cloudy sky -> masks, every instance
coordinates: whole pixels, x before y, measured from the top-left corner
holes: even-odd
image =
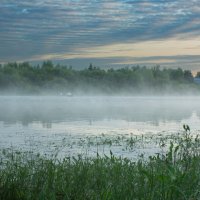
[[[45,60],[52,60],[56,62],[66,63],[75,67],[84,67],[92,63],[98,66],[110,67],[138,64],[151,66],[157,64],[166,67],[181,67],[185,69],[190,69],[194,71],[200,70],[200,0],[89,0],[17,0],[0,0],[0,62],[21,61],[39,62]]]

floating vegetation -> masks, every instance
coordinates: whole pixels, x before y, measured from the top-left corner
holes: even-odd
[[[1,150],[0,175],[0,199],[4,200],[23,199],[157,199],[182,199],[200,199],[200,140],[199,135],[192,135],[186,127],[184,133],[173,136],[161,137],[157,142],[162,152],[150,155],[146,158],[142,154],[135,160],[120,156],[116,156],[110,149],[109,155],[105,154],[102,157],[97,151],[95,156],[90,157],[85,154],[74,156],[65,155],[61,160],[56,152],[53,157],[46,157],[42,155],[31,152],[25,152],[15,151],[11,149]],[[150,141],[145,141],[146,136],[142,136],[137,139],[132,134],[129,139],[120,137],[108,140],[107,136],[102,136],[103,139],[96,138],[94,141],[90,137],[86,140],[80,140],[80,145],[86,144],[89,145],[105,145],[109,146],[127,144],[127,148],[133,149],[138,147],[139,142],[146,146]]]

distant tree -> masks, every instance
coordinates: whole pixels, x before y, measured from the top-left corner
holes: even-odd
[[[93,66],[91,62],[88,68],[88,70],[91,70],[89,71],[93,70]]]
[[[184,74],[182,69],[180,68],[172,70],[171,69],[170,76],[171,80],[180,81],[184,79]]]
[[[189,82],[193,82],[193,76],[190,70],[185,70],[184,73],[184,79]]]
[[[160,74],[161,70],[160,72],[160,66],[159,65],[155,65],[157,66],[153,67],[152,71],[153,69],[153,75],[155,79],[159,77],[161,73]]]
[[[158,65],[152,68],[136,66],[130,67],[132,68],[127,67],[116,69],[111,68],[106,70],[93,66],[91,63],[88,68],[81,70],[76,70],[71,67],[67,67],[66,65],[55,65],[50,61],[45,61],[40,65],[34,66],[26,62],[18,64],[19,63],[11,63],[5,64],[0,67],[0,89],[2,90],[11,87],[19,88],[34,91],[45,89],[61,91],[71,91],[79,89],[85,91],[106,91],[108,94],[123,91],[146,91],[146,89],[157,92],[162,91],[170,85],[171,88],[182,89],[187,84],[191,87],[193,86],[188,84],[193,81],[193,77],[191,71],[187,70],[183,71],[182,69],[161,69]],[[198,72],[196,77],[200,77],[200,72]]]
[[[42,68],[45,69],[52,69],[54,66],[52,62],[53,61],[51,61],[47,60],[49,61],[44,61],[42,65]]]

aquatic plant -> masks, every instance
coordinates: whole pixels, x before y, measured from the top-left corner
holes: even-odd
[[[42,199],[134,199],[160,199],[165,200],[170,199],[200,199],[200,140],[198,135],[192,135],[187,126],[184,127],[185,131],[170,140],[168,151],[149,156],[146,160],[142,154],[137,160],[114,156],[112,150],[109,155],[101,156],[97,153],[96,157],[85,157],[80,155],[76,157],[66,157],[61,160],[56,157],[47,158],[38,154],[38,156],[31,152],[21,152],[10,149],[1,151],[0,174],[0,199],[4,200]],[[162,149],[165,145],[165,141],[160,145]],[[130,141],[134,143],[133,137]]]

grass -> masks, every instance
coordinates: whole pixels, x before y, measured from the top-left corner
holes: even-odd
[[[189,127],[185,126],[185,134],[171,139],[168,151],[164,153],[159,153],[148,157],[148,159],[141,156],[135,161],[127,158],[117,157],[111,151],[109,156],[101,156],[97,153],[96,157],[86,157],[82,156],[72,157],[66,157],[62,160],[55,157],[48,158],[40,155],[36,155],[30,152],[23,153],[11,150],[1,150],[0,177],[0,198],[1,200],[46,199],[51,200],[68,199],[72,200],[79,199],[111,199],[115,200],[119,199],[158,200],[160,199],[165,200],[169,199],[172,200],[193,200],[200,199],[200,140],[198,136],[193,136],[190,132]],[[166,145],[160,143],[161,148]]]

